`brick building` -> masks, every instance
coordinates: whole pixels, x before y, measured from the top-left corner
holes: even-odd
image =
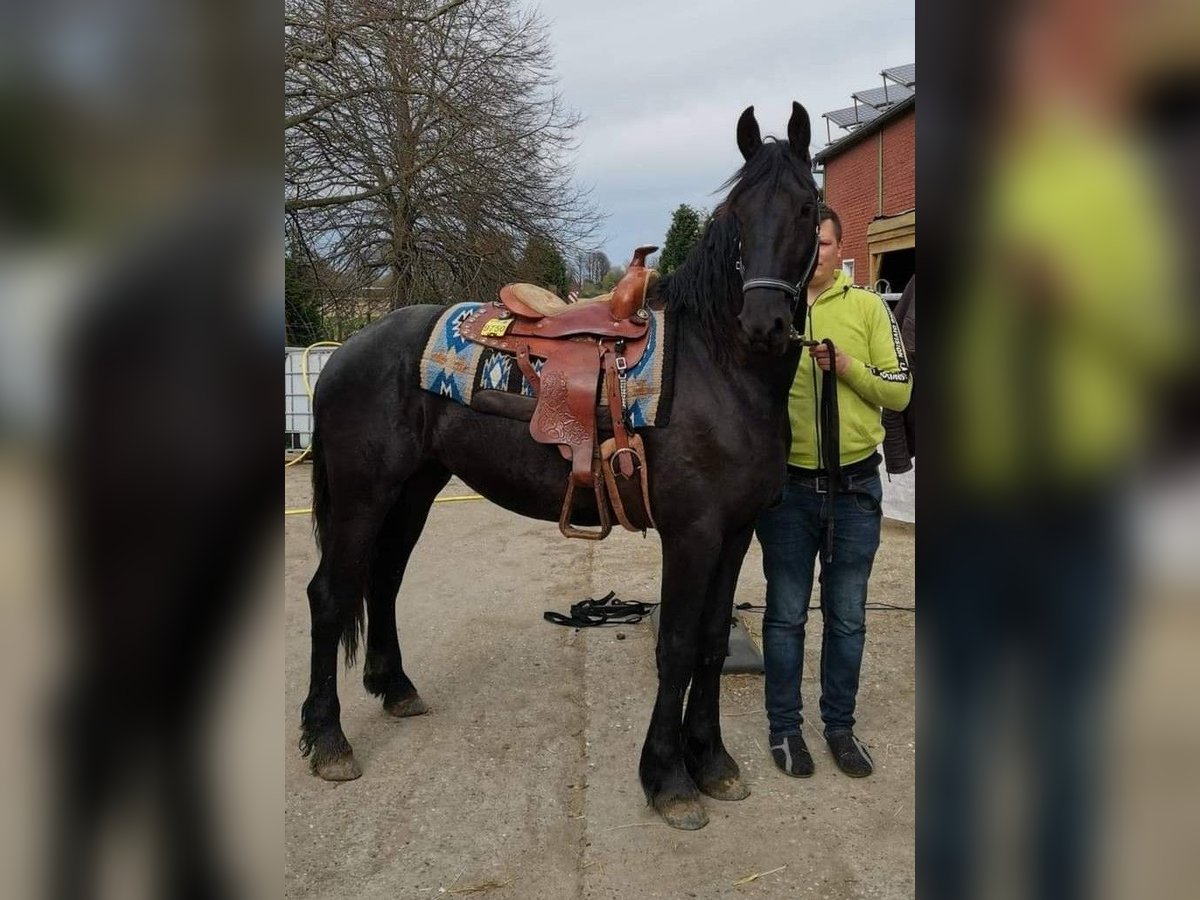
[[[883,70],[884,86],[854,93],[854,106],[824,114],[830,141],[813,159],[824,171],[825,201],[839,214],[843,225],[844,268],[853,270],[854,282],[888,293],[899,293],[915,271],[916,239],[916,91],[915,64]],[[847,133],[835,140],[830,132],[831,123]]]

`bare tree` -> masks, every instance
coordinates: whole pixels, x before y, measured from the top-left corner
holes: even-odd
[[[546,30],[536,13],[522,9],[514,0],[342,0],[287,0],[285,92],[286,211],[307,248],[340,274],[340,291],[370,287],[384,292],[388,306],[488,296],[512,276],[525,244],[534,239],[550,243],[567,257],[589,243],[600,221],[586,195],[571,184],[572,133],[579,121],[555,90]]]
[[[611,267],[610,261],[606,254],[601,251],[593,251],[587,255],[587,259],[586,280],[599,284]]]
[[[567,264],[570,276],[573,281],[581,284],[587,280],[588,272],[588,262],[589,252],[579,248],[568,260]]]

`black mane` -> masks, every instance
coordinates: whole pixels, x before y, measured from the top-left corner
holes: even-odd
[[[740,254],[738,225],[726,205],[748,188],[764,182],[776,189],[784,174],[790,172],[803,182],[811,184],[816,195],[815,183],[806,165],[791,149],[787,142],[768,137],[759,151],[725,182],[718,190],[728,190],[725,200],[717,207],[701,238],[679,269],[663,278],[658,289],[667,310],[682,313],[695,322],[707,350],[718,364],[725,365],[732,359],[736,341],[730,339],[736,325],[733,313],[741,288],[742,276],[735,267]]]
[[[709,354],[720,364],[726,364],[732,357],[729,336],[734,325],[732,300],[741,290],[741,276],[735,265],[739,255],[739,233],[733,216],[722,207],[718,207],[698,243],[693,248],[680,268],[662,279],[658,290],[669,312],[680,313],[694,322]]]

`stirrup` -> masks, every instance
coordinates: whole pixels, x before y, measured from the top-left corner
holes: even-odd
[[[606,439],[601,446],[601,466],[610,501],[618,521],[627,530],[644,534],[648,528],[657,528],[650,510],[648,487],[648,469],[646,465],[644,446],[640,435],[634,434],[629,437],[629,447],[617,449],[615,438]],[[624,454],[631,456],[635,463],[633,475],[627,477],[619,474],[616,469],[617,460]],[[636,482],[637,488],[627,504],[621,494],[620,484],[629,485],[632,481]],[[632,517],[641,520],[644,524],[634,524]]]
[[[570,522],[573,505],[575,482],[572,476],[568,474],[568,487],[559,522],[560,531],[565,537],[599,541],[605,539],[611,531],[611,522],[609,518],[607,506],[603,492],[603,480],[593,479],[593,485],[601,524],[600,529],[595,531],[574,527]]]

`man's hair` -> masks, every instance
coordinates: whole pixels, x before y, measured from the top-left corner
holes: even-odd
[[[839,243],[842,241],[843,232],[840,218],[836,212],[830,207],[822,203],[819,209],[819,225],[827,220],[832,222],[836,238]]]

